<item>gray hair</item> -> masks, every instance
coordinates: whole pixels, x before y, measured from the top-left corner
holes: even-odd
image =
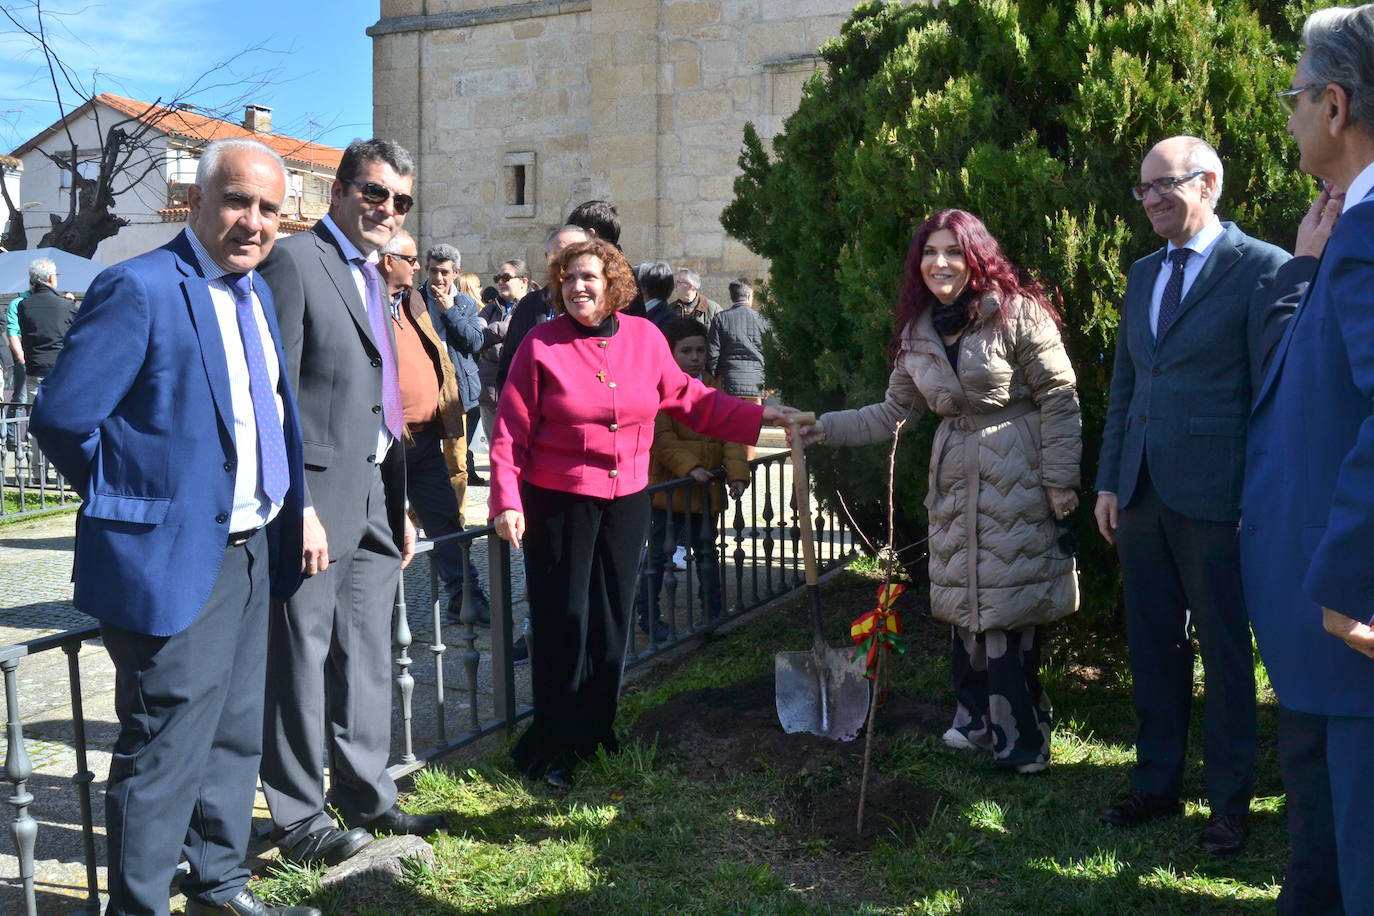
[[[215,179],[223,165],[223,157],[229,153],[251,151],[265,156],[274,161],[280,170],[284,183],[288,184],[286,167],[281,156],[259,141],[247,138],[231,138],[213,141],[204,148],[197,164],[194,183],[203,190]]]
[[[413,237],[406,231],[402,229],[396,231],[388,242],[379,249],[378,255],[394,255],[399,253],[403,242],[408,241],[414,243]]]
[[[1185,168],[1189,171],[1204,171],[1214,173],[1216,177],[1216,181],[1212,199],[1213,207],[1221,199],[1223,180],[1223,166],[1217,150],[1210,144],[1204,140],[1194,137],[1188,137],[1189,145],[1186,153]]]
[[[1348,95],[1351,119],[1367,134],[1374,138],[1374,5],[1367,4],[1359,7],[1334,7],[1317,11],[1308,17],[1302,30],[1302,40],[1306,48],[1304,76],[1312,93],[1333,83],[1342,87]]]
[[[584,240],[589,239],[591,235],[588,230],[578,226],[568,224],[560,227],[550,232],[546,238],[545,247],[546,252],[558,236],[568,233],[577,233],[582,235]]]
[[[38,258],[29,263],[28,270],[29,288],[34,289],[40,286],[47,285],[49,279],[59,272],[54,261],[48,258]]]
[[[519,258],[513,258],[505,261],[501,262],[501,266],[510,265],[514,270],[517,277],[523,279],[530,279],[530,271],[526,262]]]
[[[452,261],[455,270],[461,270],[461,254],[457,248],[448,244],[436,244],[427,249],[425,253],[425,261],[426,265],[437,262]]]
[[[414,162],[409,152],[398,143],[391,140],[374,138],[367,140],[358,139],[351,142],[345,150],[336,173],[336,180],[345,182],[355,179],[365,162],[378,161],[386,163],[401,177],[409,176],[414,173]]]
[[[690,268],[681,268],[676,272],[679,278],[684,280],[695,288],[700,290],[701,286],[701,282],[699,274]]]

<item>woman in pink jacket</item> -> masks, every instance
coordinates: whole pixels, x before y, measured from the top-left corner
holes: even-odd
[[[500,397],[490,455],[492,468],[489,510],[499,536],[525,551],[532,631],[533,723],[516,745],[513,759],[527,776],[563,790],[569,786],[572,766],[602,747],[614,753],[618,746],[613,730],[637,570],[649,520],[648,473],[655,418],[660,409],[696,430],[730,441],[755,443],[763,421],[778,421],[792,411],[746,403],[703,385],[679,370],[660,331],[647,320],[618,314],[636,294],[630,268],[616,247],[594,239],[565,248],[551,265],[548,288],[560,317],[534,328],[520,345]]]

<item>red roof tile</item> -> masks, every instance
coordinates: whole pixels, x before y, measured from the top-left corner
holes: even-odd
[[[157,129],[168,134],[207,142],[227,138],[252,138],[263,143],[287,160],[303,164],[316,166],[336,171],[344,150],[278,134],[257,133],[235,123],[203,115],[188,109],[171,109],[107,93],[99,93],[94,100],[129,116],[153,125]]]

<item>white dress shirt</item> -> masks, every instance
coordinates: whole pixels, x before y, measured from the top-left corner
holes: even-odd
[[[197,260],[201,273],[208,281],[208,288],[223,345],[228,373],[233,418],[232,429],[236,453],[233,504],[229,522],[229,532],[243,532],[261,527],[275,516],[281,507],[270,502],[265,495],[259,470],[259,454],[256,419],[245,352],[237,317],[237,305],[227,277],[236,275],[217,264],[188,225],[184,231]],[[255,288],[252,297],[252,305],[276,407],[276,421],[280,426],[284,413],[279,387],[280,369],[272,335],[263,312],[261,301]],[[260,276],[253,273],[254,286],[264,283]]]
[[[1218,218],[1214,214],[1209,222],[1191,239],[1183,246],[1194,252],[1185,265],[1180,303],[1187,294],[1224,231]],[[1152,293],[1149,318],[1151,333],[1157,333],[1158,319],[1163,293],[1173,269],[1169,255],[1179,247],[1168,241],[1163,259]]]

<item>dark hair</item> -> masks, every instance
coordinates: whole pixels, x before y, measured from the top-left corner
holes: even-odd
[[[671,318],[664,323],[661,329],[668,341],[671,350],[675,348],[680,341],[693,336],[707,337],[707,329],[695,318],[679,315]]]
[[[744,277],[740,277],[730,283],[728,289],[730,297],[732,303],[744,301],[747,297],[747,293],[752,292],[752,284]]]
[[[643,269],[638,276],[639,287],[646,300],[659,299],[666,301],[672,294],[675,283],[674,273],[670,265],[665,261],[644,262]]]
[[[919,226],[910,245],[905,263],[903,284],[894,320],[894,329],[889,345],[889,354],[894,360],[901,348],[901,340],[907,328],[937,301],[927,286],[921,271],[922,253],[931,235],[940,230],[948,230],[953,233],[964,256],[968,272],[967,289],[977,292],[991,292],[997,294],[998,304],[997,322],[1002,323],[1016,298],[1021,297],[1033,302],[1061,328],[1062,320],[1039,282],[1009,261],[983,222],[966,210],[948,209],[935,212]]]
[[[598,199],[585,202],[576,207],[569,215],[566,223],[594,232],[597,237],[605,240],[618,248],[621,231],[621,225],[616,207],[607,201]]]
[[[503,265],[509,264],[514,270],[517,278],[530,279],[530,272],[527,264],[524,260],[517,258],[512,258],[500,263]]]
[[[562,297],[561,286],[569,264],[579,256],[593,256],[602,260],[605,280],[605,297],[611,313],[623,310],[635,296],[636,288],[629,264],[617,248],[606,240],[594,238],[584,242],[574,243],[557,254],[550,265],[548,281],[551,302],[558,314],[567,312]]]
[[[399,144],[391,140],[374,138],[367,140],[353,140],[345,150],[336,173],[336,181],[347,181],[355,179],[365,162],[382,161],[389,165],[401,176],[413,175],[414,165],[411,155]]]

